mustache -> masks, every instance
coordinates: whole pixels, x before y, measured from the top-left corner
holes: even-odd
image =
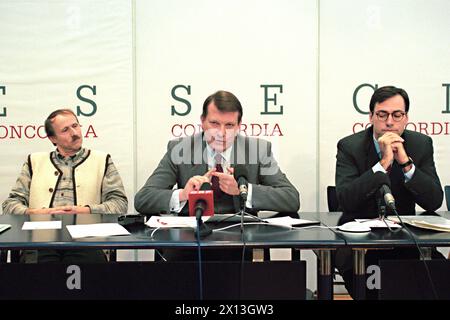
[[[77,141],[75,140],[81,139],[81,137],[79,136],[74,135],[76,136],[72,136],[72,142]]]

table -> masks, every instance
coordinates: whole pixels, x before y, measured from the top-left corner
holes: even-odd
[[[168,248],[197,248],[198,244],[192,229],[186,228],[164,229],[159,230],[151,237],[153,229],[143,225],[134,225],[126,227],[132,234],[128,236],[117,236],[102,238],[94,238],[72,239],[65,226],[75,224],[83,224],[117,222],[119,215],[106,214],[102,215],[90,214],[92,215],[4,215],[0,216],[0,223],[12,224],[11,229],[0,234],[0,250],[53,249],[145,249]],[[242,248],[245,241],[245,246],[252,249],[279,248],[314,249],[318,251],[321,265],[319,269],[318,280],[318,299],[332,299],[333,295],[332,285],[331,250],[344,246],[346,242],[333,231],[326,228],[314,228],[292,229],[269,225],[245,225],[244,230],[244,241],[243,243],[240,227],[219,232],[214,232],[200,242],[200,248],[208,250],[218,248]],[[44,230],[22,231],[21,227],[25,221],[41,221],[44,220],[61,220],[63,228],[59,230]],[[320,216],[316,213],[301,214],[302,219],[316,220]]]
[[[333,229],[338,236],[345,241],[347,247],[351,247],[353,251],[354,267],[354,299],[365,299],[366,277],[365,254],[366,250],[387,249],[398,247],[415,247],[415,244],[409,233],[404,229],[397,232],[392,232],[387,229],[379,229],[366,233],[355,233],[341,232]],[[450,233],[446,232],[436,232],[424,229],[421,229],[409,226],[409,228],[424,253],[425,259],[430,259],[431,251],[431,247],[445,247],[450,246]],[[322,224],[331,227],[336,227],[343,212],[333,212],[320,214],[320,220]],[[437,214],[448,219],[450,218],[450,212],[438,212]],[[425,214],[430,213],[418,213],[418,215]]]

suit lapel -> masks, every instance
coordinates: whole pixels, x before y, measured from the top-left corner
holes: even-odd
[[[404,139],[403,145],[407,155],[409,155],[409,152],[407,152],[411,150],[408,150],[408,147],[410,147],[408,144],[409,136],[407,130],[404,130],[404,131],[401,137]]]
[[[248,159],[249,155],[249,152],[248,147],[246,150],[246,139],[242,136],[239,133],[236,137],[233,145],[233,149],[231,154],[230,165],[234,168],[237,164],[241,164],[244,165],[249,163]]]
[[[202,133],[195,135],[192,140],[191,150],[194,152],[191,154],[192,172],[191,176],[198,175],[204,175],[208,170],[207,160],[206,155],[206,143],[203,132]]]
[[[365,140],[366,152],[365,171],[374,166],[380,159],[376,151],[373,139],[373,128],[371,127],[367,130]]]

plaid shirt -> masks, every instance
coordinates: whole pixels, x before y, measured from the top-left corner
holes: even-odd
[[[107,166],[106,173],[103,179],[102,184],[101,204],[97,204],[89,205],[92,213],[127,213],[128,203],[122,181],[118,172],[110,157],[109,156]],[[57,187],[53,203],[53,207],[69,205],[74,205],[74,197],[72,168],[85,159],[88,153],[85,148],[83,148],[73,156],[69,157],[63,157],[57,150],[51,153],[51,156],[58,168],[63,173],[60,182]],[[3,214],[24,214],[28,208],[30,191],[31,179],[28,161],[26,161],[23,166],[15,185],[11,191],[9,197],[2,203]]]

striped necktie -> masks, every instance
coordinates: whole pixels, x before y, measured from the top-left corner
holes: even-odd
[[[214,193],[214,197],[217,198],[221,198],[223,194],[223,192],[220,188],[219,183],[219,178],[215,176],[212,176],[211,181],[212,185],[212,189]],[[214,157],[215,163],[216,172],[224,172],[222,166],[223,158],[221,154],[217,153]]]

